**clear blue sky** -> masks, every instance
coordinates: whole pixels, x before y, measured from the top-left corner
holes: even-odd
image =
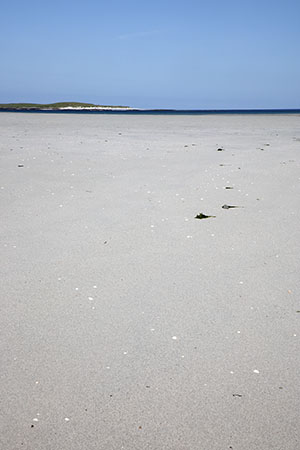
[[[155,107],[188,108],[300,108],[300,0],[206,0],[80,0],[3,0],[1,4],[0,23],[0,42],[1,60],[0,83],[0,102],[24,101],[45,102],[69,100],[108,104],[117,104],[148,108]]]

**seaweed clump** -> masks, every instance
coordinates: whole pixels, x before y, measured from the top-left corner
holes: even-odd
[[[214,218],[217,216],[210,215],[206,215],[202,213],[200,213],[196,215],[195,218],[196,219],[205,219],[210,218]]]

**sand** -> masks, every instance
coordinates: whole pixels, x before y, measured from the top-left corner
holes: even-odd
[[[294,450],[300,447],[299,409],[300,330],[299,273],[300,237],[300,121],[297,115],[159,116],[0,113],[1,153],[1,317],[1,387],[0,448],[6,450],[108,450],[112,449],[165,450]],[[198,220],[193,217],[200,212],[216,218]],[[221,209],[224,204],[244,207],[233,209]]]

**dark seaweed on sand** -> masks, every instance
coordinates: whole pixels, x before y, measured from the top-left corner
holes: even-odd
[[[217,216],[210,215],[206,215],[202,213],[200,213],[196,215],[195,218],[196,219],[205,219],[210,218],[214,218]]]

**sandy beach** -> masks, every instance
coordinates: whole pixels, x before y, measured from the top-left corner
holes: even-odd
[[[300,211],[300,117],[296,115],[214,115],[210,116],[42,114],[0,113],[1,284],[0,351],[1,377],[0,448],[4,450],[227,450],[297,450],[300,446],[299,412],[300,408],[300,303],[299,299]],[[199,213],[216,217],[200,220],[193,218]],[[224,205],[240,207],[226,209]]]

